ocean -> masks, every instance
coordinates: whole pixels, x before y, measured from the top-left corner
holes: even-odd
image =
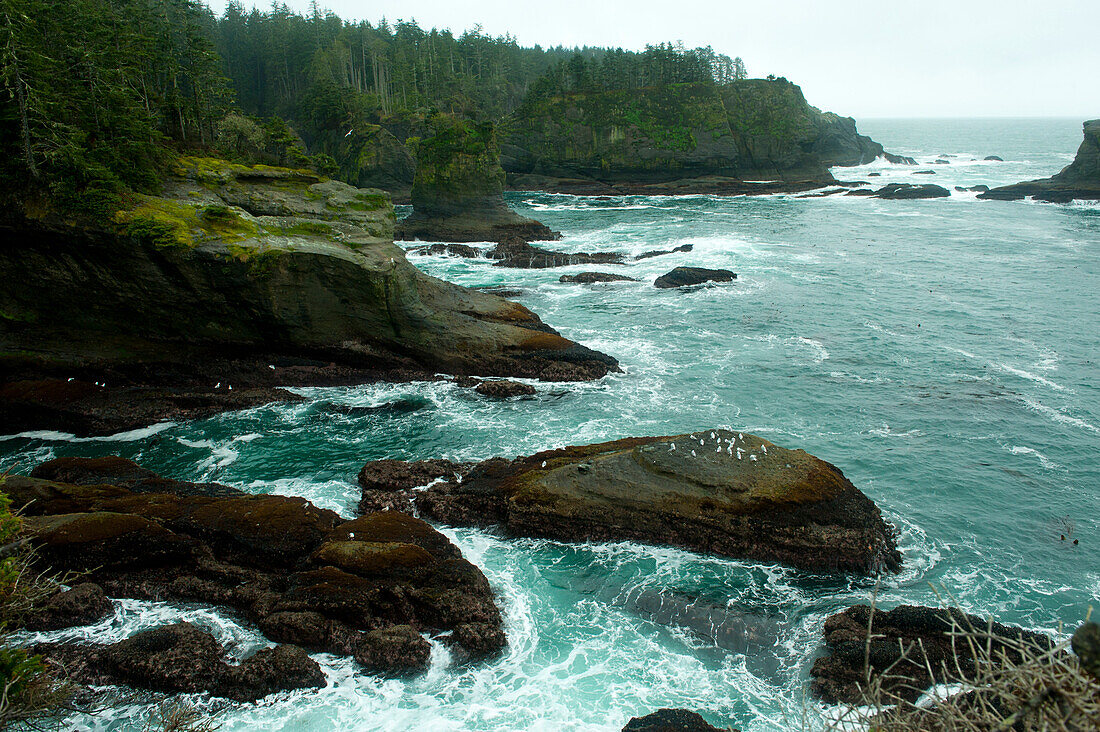
[[[905,569],[879,580],[818,574],[631,543],[581,544],[506,538],[482,530],[442,528],[491,581],[505,616],[509,646],[496,660],[470,665],[455,664],[437,642],[429,673],[405,680],[358,674],[353,661],[317,653],[330,683],[321,691],[281,693],[255,705],[230,705],[217,716],[223,730],[619,730],[628,719],[664,707],[684,707],[746,732],[818,727],[833,712],[808,696],[808,670],[820,649],[825,617],[876,594],[878,605],[945,603],[1065,637],[1100,595],[1100,205],[984,201],[954,190],[948,199],[906,201],[788,195],[585,198],[565,195],[508,193],[513,207],[564,233],[555,250],[636,253],[692,243],[694,250],[616,266],[521,270],[493,267],[489,260],[411,256],[410,260],[432,275],[470,287],[503,286],[565,336],[619,358],[624,372],[590,384],[537,384],[537,396],[495,402],[446,381],[295,390],[309,399],[102,438],[35,433],[0,438],[0,468],[19,471],[60,455],[122,455],[173,478],[223,482],[249,491],[299,495],[351,517],[359,495],[354,476],[365,461],[382,458],[474,460],[639,435],[667,435],[719,427],[755,433],[785,447],[802,448],[838,466],[899,528]],[[1081,138],[1080,119],[862,120],[859,128],[895,153],[917,157],[916,168],[882,163],[834,170],[838,179],[992,186],[1052,175],[1071,161]],[[29,639],[113,641],[154,625],[185,618],[208,627],[239,657],[268,644],[253,626],[232,614],[181,604],[123,601],[115,618],[87,628],[25,636]],[[739,274],[732,284],[683,291],[654,289],[652,279],[679,265],[727,268]],[[140,729],[151,708],[147,701],[122,697],[116,709],[70,721],[93,730]],[[594,269],[619,272],[641,280],[590,286],[558,283],[562,274]]]

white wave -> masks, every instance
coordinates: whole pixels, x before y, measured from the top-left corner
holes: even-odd
[[[808,346],[815,352],[815,362],[820,363],[830,358],[830,355],[821,342],[816,340],[804,337],[798,337],[798,342]]]
[[[1051,470],[1060,468],[1060,466],[1049,459],[1036,449],[1026,446],[1013,445],[1009,448],[1009,452],[1014,455],[1031,455],[1036,457],[1044,468]]]
[[[991,362],[991,364],[1000,370],[1014,375],[1043,385],[1058,391],[1067,391],[1066,387],[1050,380],[1042,376],[1005,364]]]
[[[1036,401],[1030,399],[1026,397],[1021,397],[1021,401],[1029,408],[1048,417],[1055,422],[1069,425],[1083,429],[1094,434],[1100,435],[1100,427],[1097,426],[1085,420],[1065,413]]]
[[[161,422],[150,426],[103,436],[77,437],[70,433],[49,430],[31,431],[16,434],[0,436],[0,441],[20,438],[59,442],[87,443],[92,442],[132,442],[142,440],[176,426],[177,422]]]

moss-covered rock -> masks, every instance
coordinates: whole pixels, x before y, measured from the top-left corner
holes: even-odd
[[[561,238],[539,222],[519,216],[506,205],[503,199],[505,174],[501,166],[494,127],[489,123],[479,124],[442,115],[433,118],[432,136],[415,142],[417,165],[411,194],[413,213],[398,226],[397,237],[408,240],[418,239],[441,241],[499,241],[516,236],[527,241]]]
[[[12,431],[48,428],[84,433],[132,428],[163,417],[183,418],[290,397],[272,388],[279,385],[363,382],[383,378],[430,378],[439,371],[496,376],[559,377],[565,363],[571,379],[595,379],[616,367],[615,360],[567,341],[537,354],[522,346],[532,335],[552,330],[523,306],[431,278],[407,262],[403,250],[393,244],[394,210],[387,194],[322,178],[309,171],[235,164],[206,158],[181,158],[160,197],[140,197],[95,229],[45,217],[31,221],[10,210],[0,214],[0,238],[19,245],[0,248],[0,275],[10,284],[0,292],[0,416]]]

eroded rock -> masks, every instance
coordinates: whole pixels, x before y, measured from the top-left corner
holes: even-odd
[[[638,541],[676,546],[696,551],[766,562],[779,562],[806,569],[866,572],[897,568],[901,561],[892,528],[884,522],[877,507],[833,466],[800,450],[789,450],[752,435],[717,430],[673,437],[637,438],[544,452],[511,460],[496,458],[477,464],[458,477],[435,483],[423,490],[393,489],[390,500],[412,502],[424,517],[452,525],[501,526],[512,534],[570,541]]]
[[[710,269],[698,267],[685,267],[678,267],[656,279],[654,283],[656,287],[665,289],[692,286],[710,282],[730,282],[736,279],[737,275],[729,270],[719,269]]]

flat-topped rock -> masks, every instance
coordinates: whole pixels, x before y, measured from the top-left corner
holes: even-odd
[[[803,451],[786,449],[753,435],[715,430],[671,437],[645,437],[550,451],[511,460],[496,458],[480,463],[451,479],[443,477],[423,490],[391,490],[396,506],[402,499],[429,519],[453,525],[497,525],[516,535],[542,537],[568,541],[637,541],[762,562],[777,562],[811,570],[866,572],[898,568],[901,560],[892,529],[883,519],[877,507],[835,467]],[[373,486],[373,497],[386,489]]]
[[[736,279],[737,275],[730,270],[681,266],[657,278],[654,283],[656,287],[664,289],[692,286],[712,282],[730,282]]]
[[[918,185],[894,183],[885,186],[874,191],[873,197],[882,199],[895,200],[908,200],[938,198],[951,196],[950,191],[943,187],[933,184],[922,184]]]
[[[583,272],[573,275],[563,275],[559,278],[559,282],[564,283],[589,284],[611,282],[628,281],[635,282],[639,280],[623,275],[604,272]]]

